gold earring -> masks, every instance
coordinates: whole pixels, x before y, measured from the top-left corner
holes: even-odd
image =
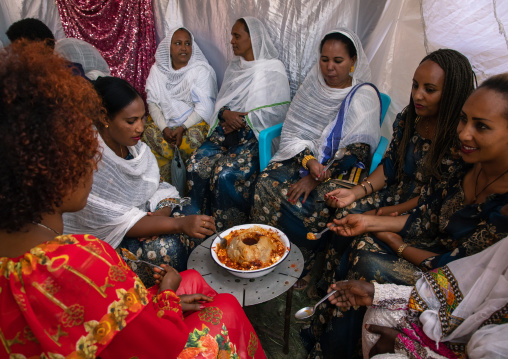
[[[350,72],[352,72],[350,73],[354,72],[354,66],[355,65],[351,66]]]
[[[110,126],[107,124],[106,123],[105,128],[108,128]]]

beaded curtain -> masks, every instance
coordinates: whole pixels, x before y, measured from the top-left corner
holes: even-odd
[[[76,0],[56,0],[64,31],[66,36],[81,39],[93,45],[99,50],[111,69],[112,75],[125,79],[135,87],[142,95],[146,101],[144,86],[151,66],[154,62],[154,56],[156,48],[153,14],[151,0],[102,0],[98,1]]]

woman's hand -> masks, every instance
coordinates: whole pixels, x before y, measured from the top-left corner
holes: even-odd
[[[350,281],[345,281],[337,282],[331,285],[328,291],[337,290],[337,292],[327,299],[333,304],[338,307],[361,306],[368,306],[372,305],[374,294],[374,285],[369,282],[357,280],[352,280]]]
[[[191,237],[201,239],[209,236],[213,234],[215,229],[215,222],[213,218],[209,216],[203,215],[188,215],[190,216],[181,217],[177,218],[178,222],[178,232],[182,233],[182,232]]]
[[[366,324],[366,330],[374,334],[379,334],[380,336],[379,340],[374,344],[369,353],[369,358],[379,354],[394,353],[395,340],[400,332],[397,330],[392,328],[370,324]]]
[[[172,145],[179,148],[182,142],[184,131],[185,133],[185,129],[182,127],[180,126],[173,130],[173,140]]]
[[[172,267],[166,264],[161,264],[160,266],[165,269],[162,271],[158,268],[154,267],[154,277],[159,285],[159,293],[165,290],[172,290],[176,292],[179,286],[181,281],[181,277],[177,270]]]
[[[316,160],[312,159],[307,162],[307,166],[309,170],[311,176],[316,180],[320,182],[321,182],[325,181],[331,177],[331,173],[328,169],[325,173],[323,171],[325,167]]]
[[[335,226],[330,223],[327,224],[328,227],[332,227],[329,229],[342,236],[350,237],[359,235],[368,232],[368,227],[370,220],[373,216],[368,216],[361,214],[350,214],[345,217],[341,219],[333,219]]]
[[[171,143],[173,140],[173,130],[172,130],[168,127],[166,127],[162,132],[163,137],[166,142]]]
[[[354,193],[351,189],[340,188],[326,194],[325,199],[327,206],[335,208],[342,208],[347,206],[356,200],[356,197]]]
[[[225,123],[223,126],[225,131],[231,131],[238,130],[246,126],[246,124],[244,120],[244,117],[249,113],[247,112],[237,112],[235,111],[225,110],[222,115],[223,119],[224,119]]]
[[[307,175],[291,186],[287,194],[289,202],[295,204],[302,195],[304,196],[302,203],[305,203],[309,195],[317,186],[320,182],[314,179],[311,175]]]
[[[204,308],[204,306],[199,302],[204,301],[209,302],[213,301],[213,298],[211,297],[206,296],[202,294],[199,294],[195,293],[197,294],[182,295],[178,296],[180,297],[182,310],[183,312],[190,311],[197,311]]]

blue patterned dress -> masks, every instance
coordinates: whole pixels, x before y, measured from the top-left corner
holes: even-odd
[[[217,229],[221,231],[236,225],[248,223],[250,204],[251,189],[259,171],[259,145],[252,129],[248,125],[242,129],[238,131],[238,144],[228,148],[224,147],[225,135],[221,126],[217,126],[212,134],[191,157],[187,163],[187,176],[188,194],[191,198],[191,210],[197,213],[211,215],[215,217]]]
[[[417,270],[428,270],[443,266],[454,260],[475,254],[495,243],[508,235],[508,218],[502,214],[501,209],[508,204],[508,193],[490,195],[484,203],[463,205],[464,193],[462,187],[462,179],[470,168],[460,162],[450,169],[450,177],[439,181],[432,179],[430,183],[422,189],[418,205],[411,213],[403,230],[399,233],[405,242],[416,248],[424,249],[439,254],[424,261],[418,267],[399,257],[385,244],[370,233],[355,237],[348,247],[336,269],[336,280],[353,279],[408,285],[413,285],[416,279],[413,273]],[[312,321],[311,325],[302,330],[302,336],[307,347],[311,352],[311,357],[327,357],[327,353],[332,353],[340,348],[350,357],[354,356],[361,334],[361,326],[365,309],[361,308],[342,311],[325,303],[320,309],[320,314]]]
[[[307,240],[307,233],[311,232],[315,233],[323,230],[333,213],[323,202],[316,202],[316,200],[323,200],[325,194],[340,187],[339,181],[333,179],[327,182],[320,183],[309,195],[305,203],[302,203],[303,195],[294,205],[287,200],[287,194],[290,187],[301,179],[299,171],[304,157],[312,154],[308,148],[290,159],[280,162],[273,162],[260,174],[255,186],[251,215],[251,222],[271,225],[282,230],[288,237],[303,253],[305,261],[304,276],[310,269],[317,251],[322,247],[328,237],[324,236],[319,240]],[[352,172],[356,173],[359,169],[354,166],[359,163],[367,163],[369,158],[370,146],[366,144],[356,143],[346,147],[346,154],[340,161],[336,161],[331,167],[332,179],[340,176],[344,179],[349,179]]]

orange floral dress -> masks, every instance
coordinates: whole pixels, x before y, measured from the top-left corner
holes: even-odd
[[[209,287],[200,275],[194,270],[182,272],[182,282],[177,292],[167,290],[157,294],[158,287],[146,289],[140,280],[109,245],[90,235],[63,235],[37,246],[18,258],[0,258],[0,357],[23,358],[140,358],[265,358],[261,345],[250,323],[235,298],[227,294],[219,294]],[[201,293],[215,298],[212,302],[204,304],[204,308],[197,312],[182,313],[179,294]]]

